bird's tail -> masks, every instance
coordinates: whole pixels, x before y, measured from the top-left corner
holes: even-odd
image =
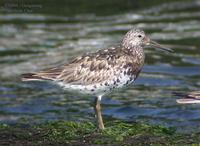
[[[37,73],[28,73],[20,75],[22,76],[22,81],[39,81],[46,80],[46,79],[37,75]]]

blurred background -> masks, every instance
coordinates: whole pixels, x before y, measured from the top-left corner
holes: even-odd
[[[136,122],[167,126],[173,126],[177,127],[178,131],[186,133],[195,132],[200,132],[200,104],[178,105],[176,102],[177,97],[170,94],[174,91],[186,92],[200,89],[200,0],[153,0],[149,1],[145,0],[98,0],[94,1],[88,0],[61,0],[57,1],[49,0],[31,0],[27,1],[11,0],[1,0],[0,3],[0,122],[12,124],[40,123],[48,121],[62,120],[79,121],[94,121],[93,109],[92,106],[93,98],[89,97],[76,95],[63,90],[59,87],[46,83],[25,83],[20,81],[20,74],[29,72],[33,72],[67,62],[72,58],[86,52],[92,52],[119,42],[125,33],[134,26],[143,29],[154,40],[175,50],[174,54],[168,54],[150,49],[146,49],[146,63],[142,72],[136,82],[125,90],[118,91],[104,97],[102,103],[105,121],[116,119],[131,122]]]

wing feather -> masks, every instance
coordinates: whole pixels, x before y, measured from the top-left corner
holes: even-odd
[[[133,56],[124,55],[123,52],[117,52],[122,50],[112,47],[107,49],[98,51],[98,52],[91,54],[83,55],[85,56],[75,58],[73,61],[68,64],[59,67],[53,68],[36,73],[32,74],[32,76],[28,78],[31,79],[37,79],[52,80],[65,83],[65,84],[80,85],[86,85],[91,84],[100,83],[106,80],[112,79],[115,76],[120,74],[123,67],[128,67],[134,69],[128,71],[134,74],[136,73],[133,73],[135,67],[129,65],[133,65]]]
[[[109,65],[106,59],[97,60],[96,58],[90,58],[90,60],[86,62],[87,58],[86,56],[81,62],[75,62],[66,66],[65,67],[65,68],[57,78],[57,80],[67,83],[73,84],[78,85],[76,84],[87,85],[93,83],[97,83],[102,82],[107,79],[113,76],[114,76],[113,69],[111,65]]]

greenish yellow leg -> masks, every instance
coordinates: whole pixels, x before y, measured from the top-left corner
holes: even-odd
[[[95,114],[97,120],[97,124],[99,129],[104,129],[103,118],[102,120],[101,109],[101,105],[100,104],[101,100],[101,96],[95,98],[95,103],[94,108],[95,112],[96,116]]]

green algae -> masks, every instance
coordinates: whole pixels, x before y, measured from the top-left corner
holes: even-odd
[[[175,128],[168,128],[161,126],[153,126],[145,124],[135,123],[126,123],[118,121],[111,121],[106,123],[106,130],[100,130],[96,129],[95,125],[89,122],[82,122],[84,123],[74,122],[58,121],[56,122],[50,122],[38,125],[31,125],[23,127],[18,125],[19,126],[10,126],[6,124],[0,124],[0,145],[20,145],[24,146],[27,145],[31,146],[40,145],[70,145],[76,146],[80,145],[85,146],[96,146],[94,145],[103,146],[107,145],[112,146],[121,145],[123,146],[142,145],[151,145],[155,146],[168,145],[188,145],[195,146],[199,144],[200,138],[200,133],[187,134],[183,134],[177,133]]]

